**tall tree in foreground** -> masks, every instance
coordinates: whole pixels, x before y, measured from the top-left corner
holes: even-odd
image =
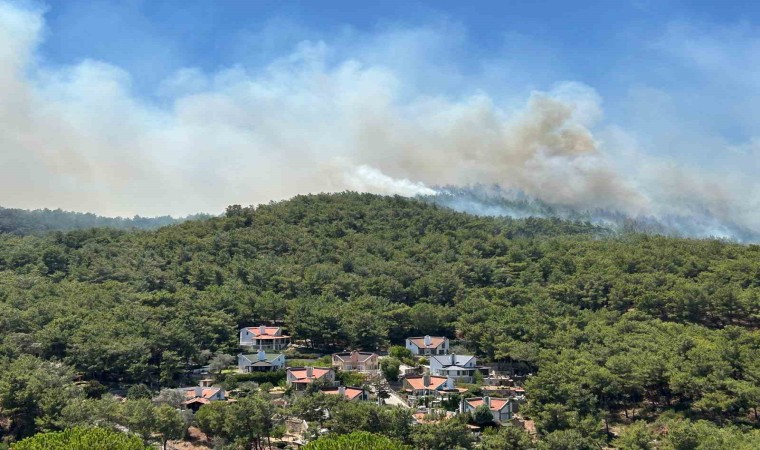
[[[155,429],[161,437],[162,446],[163,450],[166,450],[166,444],[168,440],[172,440],[181,439],[184,435],[187,429],[187,424],[180,411],[166,404],[155,408]]]
[[[0,418],[7,418],[10,424],[9,434],[17,439],[33,434],[36,429],[45,431],[55,429],[55,423],[67,403],[73,399],[82,395],[81,391],[71,383],[72,372],[66,365],[41,360],[31,356],[25,355],[11,362],[0,360],[3,369],[0,373]]]
[[[433,424],[421,424],[417,426],[412,430],[411,439],[415,448],[423,450],[468,450],[473,448],[471,433],[462,422],[456,419],[451,419]]]

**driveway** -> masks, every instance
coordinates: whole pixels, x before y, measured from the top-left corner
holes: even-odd
[[[399,396],[394,392],[392,390],[388,390],[389,398],[384,399],[386,405],[401,406],[405,408],[409,408],[409,405]]]

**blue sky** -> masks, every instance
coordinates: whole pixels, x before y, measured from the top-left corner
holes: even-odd
[[[106,1],[59,0],[45,3],[49,37],[40,48],[42,55],[52,63],[70,64],[85,58],[104,59],[129,70],[145,88],[180,67],[193,66],[209,71],[236,64],[256,64],[289,50],[302,40],[338,41],[350,34],[369,34],[391,29],[449,25],[460,28],[463,64],[469,59],[498,57],[509,58],[512,53],[544,64],[550,63],[555,74],[607,89],[619,88],[619,83],[633,81],[624,73],[635,65],[665,63],[655,44],[672,24],[682,24],[715,28],[749,25],[757,15],[760,7],[751,2],[647,1],[522,1],[518,2],[402,1],[387,0],[359,5],[352,1],[234,1],[212,2],[207,0],[157,1],[138,0]],[[664,83],[673,82],[677,67],[662,71],[638,67],[648,81]],[[149,71],[145,62],[147,56],[161,61]]]
[[[256,203],[307,192],[353,189],[412,195],[446,184],[496,183],[553,202],[583,208],[616,208],[633,215],[704,214],[760,231],[760,182],[760,31],[757,22],[760,6],[748,2],[646,1],[401,2],[297,1],[160,1],[0,0],[0,57],[14,75],[5,82],[5,103],[23,105],[7,112],[13,127],[0,128],[0,144],[5,144],[6,192],[24,193],[0,198],[3,206],[56,207],[125,215],[219,211],[228,203]]]
[[[714,35],[726,52],[733,53],[732,42],[759,38],[755,23],[760,5],[750,2],[694,1],[522,1],[516,2],[406,1],[358,2],[348,1],[156,1],[140,0],[108,1],[56,0],[48,2],[26,2],[45,8],[46,32],[38,53],[47,64],[68,65],[87,59],[106,61],[127,70],[138,96],[157,97],[163,80],[182,67],[194,67],[209,72],[238,65],[256,69],[289,52],[301,41],[324,41],[336,47],[336,58],[355,57],[351,43],[391,30],[411,30],[429,28],[457,35],[438,56],[464,76],[460,81],[437,87],[439,92],[452,93],[481,88],[512,93],[546,88],[556,81],[573,80],[593,87],[604,99],[607,119],[620,120],[630,116],[628,101],[631,89],[650,88],[669,93],[669,107],[683,112],[683,120],[690,122],[693,109],[710,102],[715,111],[697,126],[710,129],[734,142],[750,140],[757,122],[733,119],[725,96],[738,95],[737,86],[719,74],[695,66],[694,56],[682,55],[683,49],[670,49],[668,41]],[[471,83],[485,61],[507,65],[513,73],[505,73],[490,86],[484,79],[479,86]],[[710,159],[702,150],[695,156]]]

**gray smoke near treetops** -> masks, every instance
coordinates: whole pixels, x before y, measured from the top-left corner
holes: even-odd
[[[109,215],[181,215],[199,211],[219,212],[228,204],[256,204],[312,192],[354,190],[411,196],[441,193],[432,186],[499,185],[501,192],[519,192],[545,204],[577,211],[603,211],[655,220],[695,236],[720,236],[753,241],[760,233],[760,184],[755,180],[704,172],[641,154],[620,127],[598,127],[603,115],[600,97],[590,86],[566,81],[507,104],[480,90],[453,96],[416,93],[399,70],[357,57],[332,61],[330,48],[322,42],[303,42],[292,53],[254,71],[237,66],[209,74],[190,68],[179,71],[163,85],[164,100],[160,104],[143,99],[131,91],[129,73],[103,62],[85,60],[73,66],[49,68],[35,57],[44,26],[42,14],[0,2],[0,206],[30,208],[60,208]]]

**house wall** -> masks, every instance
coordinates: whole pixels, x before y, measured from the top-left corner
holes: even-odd
[[[285,367],[285,356],[281,354],[271,363],[278,369],[281,369]]]
[[[448,354],[449,350],[449,342],[448,338],[445,338],[442,344],[438,347],[433,349],[427,348],[420,348],[414,343],[410,339],[406,339],[406,348],[410,350],[412,354],[421,356],[442,355]]]
[[[375,371],[379,370],[379,360],[377,355],[374,355],[365,361],[360,361],[354,362],[350,360],[344,360],[336,356],[332,356],[332,365],[343,371]]]

